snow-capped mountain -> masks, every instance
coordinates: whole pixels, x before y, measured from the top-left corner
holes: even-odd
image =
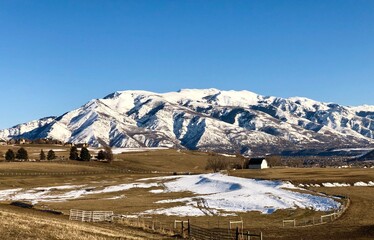
[[[6,139],[17,138],[35,139],[40,138],[52,138],[67,142],[81,143],[86,142],[94,146],[99,146],[105,144],[116,147],[168,147],[219,151],[224,152],[276,152],[288,149],[349,147],[366,147],[374,143],[374,106],[349,107],[333,104],[318,102],[310,99],[297,97],[289,98],[283,98],[264,96],[247,91],[222,91],[215,89],[186,89],[162,94],[144,91],[122,91],[113,93],[102,99],[94,99],[81,107],[58,117],[49,117],[16,126],[12,128],[0,131],[0,138]]]

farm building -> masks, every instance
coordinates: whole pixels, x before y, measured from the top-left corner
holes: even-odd
[[[268,163],[264,157],[256,157],[258,158],[253,158],[249,159],[247,166],[247,169],[262,169],[269,168]]]
[[[16,140],[15,139],[11,139],[7,141],[7,145],[12,145],[16,144]]]
[[[29,144],[32,142],[28,139],[21,138],[16,140],[16,144],[20,144],[21,145],[25,144]]]
[[[86,147],[86,148],[90,146],[89,145],[88,143],[78,143],[73,146],[76,146],[77,148],[81,148]]]
[[[75,145],[71,142],[68,142],[64,143],[64,146],[68,146],[71,147]]]
[[[87,147],[91,146],[87,143],[77,143],[67,142],[63,144],[65,145],[63,146],[67,146],[72,147],[74,146],[78,148]]]

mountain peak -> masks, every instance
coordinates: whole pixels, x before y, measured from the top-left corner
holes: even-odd
[[[301,97],[286,98],[267,97],[248,91],[222,90],[212,88],[208,89],[182,89],[177,92],[159,93],[139,90],[116,91],[101,99],[94,99],[81,107],[55,118],[45,118],[16,126],[12,128],[0,131],[0,138],[6,139],[17,138],[54,138],[62,141],[79,143],[86,142],[97,147],[103,143],[116,147],[168,147],[194,149],[224,152],[275,152],[287,149],[338,147],[353,146],[366,146],[374,143],[374,106],[350,107],[345,107],[335,104],[328,104]]]

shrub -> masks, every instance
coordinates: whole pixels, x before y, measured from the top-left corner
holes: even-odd
[[[106,155],[104,151],[102,150],[101,149],[98,153],[97,158],[99,160],[104,160],[106,157]]]
[[[104,159],[108,161],[110,163],[113,159],[113,155],[112,151],[110,147],[105,147],[105,150],[101,150],[98,152],[97,159],[100,160],[104,160]]]
[[[113,154],[111,148],[107,146],[106,148],[105,146],[105,158],[109,163],[113,161]]]

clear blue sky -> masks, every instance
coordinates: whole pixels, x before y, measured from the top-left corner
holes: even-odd
[[[335,102],[347,105],[374,104],[374,0],[301,0],[289,1],[283,0],[265,1],[207,0],[203,1],[183,0],[160,1],[88,0],[61,1],[53,0],[0,0],[0,57],[1,107],[0,128],[6,128],[19,123],[52,115],[59,115],[75,108],[94,98],[99,98],[118,90],[144,89],[159,92],[175,91],[182,88],[208,88],[213,87],[221,89],[248,90],[261,94],[285,97],[302,96],[326,102]]]

